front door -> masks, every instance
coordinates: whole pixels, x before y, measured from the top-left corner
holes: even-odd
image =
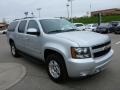
[[[26,42],[25,40],[25,46],[27,51],[26,52],[31,55],[35,57],[40,58],[41,56],[41,40],[42,42],[41,36],[34,35],[28,34],[27,35],[27,31],[26,32],[26,37],[25,35],[26,40],[25,38]],[[35,20],[30,20],[28,23],[27,29],[28,31],[28,29],[33,28],[38,30],[39,33],[40,31],[38,24]]]

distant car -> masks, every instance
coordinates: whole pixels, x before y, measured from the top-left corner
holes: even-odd
[[[115,28],[114,33],[116,34],[120,34],[120,22]]]
[[[2,33],[2,34],[6,34],[7,32],[7,30],[3,30]]]
[[[117,27],[120,22],[120,21],[112,21],[109,25],[108,32],[113,33],[111,32],[115,32],[116,27]]]
[[[82,23],[74,23],[74,24],[78,29],[82,31],[83,30],[85,30],[85,25]]]
[[[109,31],[109,26],[110,28],[109,23],[102,23],[96,28],[96,32],[101,33],[108,33]]]
[[[2,30],[1,29],[0,34],[6,34],[7,30]]]
[[[106,24],[106,27],[108,31],[108,33],[112,33],[114,30],[114,25],[111,24],[111,23],[107,23],[109,24]]]
[[[86,31],[96,31],[97,25],[98,24],[87,24],[85,28]]]

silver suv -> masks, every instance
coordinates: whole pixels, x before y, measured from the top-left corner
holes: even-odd
[[[110,61],[113,54],[113,50],[111,48],[111,42],[110,38],[106,35],[104,35],[92,32],[82,31],[77,30],[77,28],[71,23],[64,19],[55,19],[57,18],[52,19],[48,19],[30,18],[25,18],[27,19],[14,20],[9,26],[7,34],[8,40],[11,47],[11,52],[14,57],[20,56],[19,55],[20,51],[27,54],[31,56],[39,59],[45,62],[47,67],[48,74],[52,80],[57,82],[65,80],[68,76],[71,77],[76,77],[85,76],[97,73],[103,70]]]

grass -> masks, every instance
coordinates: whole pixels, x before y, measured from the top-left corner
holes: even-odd
[[[96,16],[92,17],[88,17],[76,18],[72,19],[74,20],[74,23],[82,23],[86,24],[91,23],[98,23],[98,17]],[[120,21],[120,15],[115,15],[113,16],[102,16],[102,22],[107,22],[116,21]]]

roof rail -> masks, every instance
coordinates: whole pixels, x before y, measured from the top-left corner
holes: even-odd
[[[35,17],[23,17],[25,18],[16,19],[12,20],[15,21],[23,19],[33,18],[37,18]]]
[[[37,18],[35,17],[25,17],[23,18],[21,19],[33,18]]]
[[[12,21],[16,21],[21,19],[15,19]]]

